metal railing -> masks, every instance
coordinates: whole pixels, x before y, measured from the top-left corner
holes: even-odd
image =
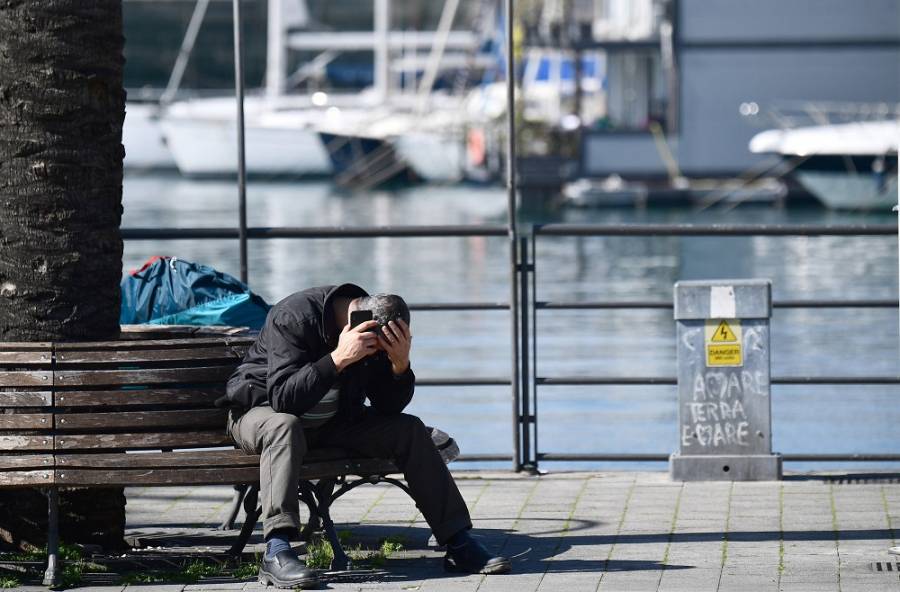
[[[509,311],[514,322],[511,376],[467,378],[434,377],[417,379],[418,385],[434,387],[508,386],[511,390],[514,445],[512,454],[471,454],[461,456],[460,461],[511,462],[516,470],[536,470],[540,462],[660,462],[669,460],[669,452],[632,453],[541,451],[538,446],[537,387],[560,386],[653,386],[678,384],[675,376],[539,376],[536,371],[539,352],[537,329],[539,311],[582,310],[672,310],[672,302],[660,300],[557,302],[537,300],[539,281],[536,255],[540,240],[547,237],[700,236],[891,236],[897,234],[897,226],[889,224],[871,225],[667,224],[583,225],[549,224],[532,226],[527,236],[517,236],[510,243],[510,270],[512,302],[479,302],[409,303],[412,310],[446,312],[473,311]],[[250,240],[291,239],[344,239],[394,237],[417,238],[448,237],[511,237],[510,227],[500,225],[443,225],[434,226],[330,227],[250,227],[243,235]],[[236,240],[242,235],[237,228],[123,228],[122,235],[125,240]],[[900,376],[823,376],[775,376],[770,381],[776,385],[900,385]],[[899,301],[888,299],[796,299],[773,301],[773,307],[785,309],[896,308]],[[783,454],[784,460],[811,462],[865,461],[870,462],[900,461],[900,454],[852,453],[825,453],[816,454]]]
[[[678,385],[676,376],[539,376],[536,370],[539,358],[538,331],[538,311],[582,310],[657,310],[674,308],[671,301],[652,300],[642,301],[551,302],[538,300],[537,248],[541,237],[704,236],[896,236],[897,228],[894,224],[860,225],[733,224],[642,224],[602,225],[549,224],[533,226],[530,240],[521,237],[520,289],[523,295],[522,314],[523,335],[520,347],[525,352],[530,351],[530,362],[523,353],[522,375],[524,380],[519,405],[520,430],[522,434],[520,468],[536,471],[539,461],[614,462],[668,461],[669,453],[574,453],[541,451],[538,446],[538,386],[636,386]],[[900,385],[900,376],[821,376],[774,376],[769,382],[774,385]],[[787,309],[868,308],[899,308],[899,300],[879,299],[809,299],[805,300],[776,300],[771,304],[776,308]],[[900,454],[833,453],[807,454],[786,453],[782,457],[787,461],[823,462],[846,461],[900,461]],[[533,298],[528,299],[529,284]]]
[[[248,227],[244,229],[221,227],[164,228],[121,228],[123,240],[240,240],[301,239],[352,239],[400,237],[404,238],[467,237],[509,237],[509,227],[500,225],[448,225],[418,226],[406,225],[402,226],[361,227]],[[446,377],[416,378],[417,386],[438,387],[506,386],[511,388],[515,400],[519,382],[518,377],[504,376],[494,377]],[[409,308],[414,311],[458,312],[463,311],[509,311],[515,307],[506,302],[469,302],[419,303],[409,302]],[[516,449],[513,454],[462,454],[457,460],[463,462],[516,462],[520,452]]]

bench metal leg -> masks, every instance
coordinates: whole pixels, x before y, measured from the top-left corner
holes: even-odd
[[[316,531],[322,530],[321,521],[314,507],[309,507],[309,518],[300,533],[300,539],[304,542],[308,543],[311,542],[312,536]]]
[[[321,529],[321,519],[318,504],[315,493],[315,489],[311,482],[303,480],[299,483],[298,492],[299,498],[307,505],[309,512],[309,519],[300,534],[301,540],[307,543],[311,542],[313,533]]]
[[[341,487],[330,496],[332,503],[344,494],[361,485],[368,484],[388,483],[399,488],[412,498],[412,494],[409,488],[403,481],[383,475],[370,475],[370,476],[352,481],[341,481]],[[428,546],[443,550],[446,548],[438,544],[433,534],[429,537]]]
[[[59,507],[58,492],[56,488],[51,488],[47,491],[48,503],[48,518],[47,567],[44,576],[43,585],[53,588],[58,587],[61,583],[61,572],[59,562]]]
[[[240,510],[242,502],[250,485],[248,484],[240,484],[234,486],[234,495],[228,517],[217,529],[222,530],[234,530],[234,524]]]
[[[227,554],[238,558],[242,553],[257,523],[262,512],[261,508],[257,507],[258,497],[258,486],[252,484],[249,488],[244,498],[243,503],[245,514],[245,519],[240,532],[238,539],[227,552]]]
[[[308,481],[300,481],[300,498],[309,506],[311,513],[311,521],[313,511],[322,524],[325,535],[333,551],[333,557],[330,568],[333,571],[342,571],[352,569],[352,562],[345,552],[337,534],[333,521],[330,516],[330,506],[333,500],[333,495],[336,479],[320,479],[314,486]]]

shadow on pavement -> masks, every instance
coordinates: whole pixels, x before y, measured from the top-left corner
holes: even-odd
[[[508,556],[513,564],[513,574],[650,571],[691,569],[695,566],[664,564],[654,559],[606,559],[610,546],[674,544],[706,542],[717,543],[725,539],[725,532],[717,531],[696,533],[590,534],[583,531],[599,524],[592,521],[569,521],[568,528],[563,530],[564,519],[545,518],[548,528],[526,534],[502,529],[478,528],[472,533],[492,552]],[[383,568],[369,569],[363,564],[355,571],[326,573],[323,577],[328,583],[367,581],[396,582],[460,576],[445,573],[442,566],[443,550],[427,545],[431,532],[426,527],[401,523],[388,524],[339,524],[338,531],[349,531],[346,548],[376,549],[388,537],[394,537],[402,541],[404,549],[387,560]],[[215,554],[214,548],[229,544],[238,531],[219,532],[210,528],[182,529],[160,529],[142,535],[131,528],[128,535],[142,537],[164,552],[168,549],[193,549],[201,554]],[[729,531],[726,536],[730,542],[771,541],[834,541],[835,533],[831,530],[747,531]],[[840,540],[890,540],[892,535],[889,529],[840,530]],[[629,553],[631,557],[641,554],[632,548]],[[603,547],[595,549],[596,557],[591,557],[591,547]],[[253,560],[253,556],[244,554],[246,559]],[[259,541],[257,532],[253,541]],[[658,554],[658,548],[651,553]]]

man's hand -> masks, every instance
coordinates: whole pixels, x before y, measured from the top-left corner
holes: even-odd
[[[374,353],[378,350],[378,336],[370,330],[378,326],[377,321],[369,320],[351,328],[349,323],[344,327],[339,337],[338,345],[330,355],[339,373],[349,365]]]
[[[408,326],[401,318],[395,321],[391,321],[386,325],[382,327],[382,335],[378,339],[382,349],[386,352],[391,363],[393,373],[398,376],[404,373],[409,367],[409,356],[412,336]]]

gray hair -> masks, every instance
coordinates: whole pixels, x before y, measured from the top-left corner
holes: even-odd
[[[408,306],[404,300],[399,296],[394,294],[377,294],[369,296],[361,297],[356,300],[356,306],[357,310],[371,310],[374,319],[381,326],[385,325],[390,321],[401,319],[408,325],[410,324],[410,314]]]

